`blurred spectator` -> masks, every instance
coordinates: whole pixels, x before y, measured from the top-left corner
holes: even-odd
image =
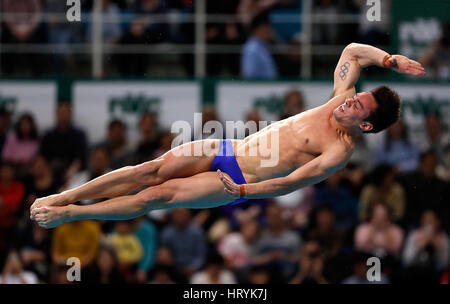
[[[47,42],[47,33],[45,29],[45,24],[41,21],[42,15],[42,6],[40,0],[23,0],[19,1],[13,0],[3,0],[1,3],[1,12],[8,14],[2,18],[0,44],[14,44],[17,46],[25,46],[28,44],[41,44]],[[46,67],[45,56],[37,52],[31,53],[25,53],[1,52],[2,71],[6,74],[10,74],[19,70],[22,74],[31,72],[34,75],[43,73]]]
[[[385,163],[396,166],[400,171],[405,172],[411,171],[417,168],[419,149],[416,143],[409,138],[407,127],[405,123],[401,120],[390,126],[385,133],[384,143],[377,148],[376,155],[376,164]]]
[[[134,233],[140,242],[143,250],[143,255],[137,266],[137,283],[145,283],[147,279],[148,272],[155,262],[156,258],[157,244],[158,241],[156,228],[151,221],[148,220],[144,217],[140,217],[133,220]]]
[[[101,4],[102,10],[101,12],[103,20],[102,27],[102,43],[110,44],[115,43],[119,40],[122,31],[121,24],[121,19],[119,7],[114,3],[110,0],[101,0]],[[92,18],[88,25],[88,29],[87,31],[88,35],[87,40],[91,43],[93,39],[93,23]],[[93,17],[93,13],[91,16]]]
[[[242,268],[246,268],[250,262],[251,252],[251,248],[254,243],[257,239],[259,232],[259,228],[258,223],[254,220],[250,220],[241,224],[239,232],[234,232],[230,233],[223,237],[219,243],[217,248],[218,252],[222,255],[225,261],[225,265],[233,270],[238,270]]]
[[[438,273],[444,271],[449,264],[450,245],[448,235],[441,229],[441,222],[438,215],[433,210],[427,210],[422,214],[421,221],[421,227],[410,232],[406,240],[403,255],[403,261],[406,267],[412,267],[419,268],[424,272],[428,271],[431,275],[436,272]]]
[[[110,160],[110,169],[115,170],[125,166],[132,165],[134,161],[134,157],[132,152],[128,149],[127,145],[126,126],[124,122],[118,119],[115,119],[110,122],[108,126],[107,137],[106,141],[99,145],[105,147],[108,152]]]
[[[322,183],[316,185],[314,205],[315,207],[323,204],[330,204],[336,217],[336,227],[344,231],[354,226],[357,220],[357,208],[358,202],[357,198],[351,193],[349,189],[343,186],[344,178],[344,171],[338,171],[330,176],[329,178]]]
[[[427,137],[422,146],[420,151],[426,151],[431,150],[435,153],[438,158],[440,164],[446,166],[445,155],[445,147],[450,144],[450,132],[444,132],[444,128],[441,116],[438,112],[427,113],[425,120],[426,120],[426,131]]]
[[[170,248],[173,252],[176,265],[180,268],[181,272],[188,277],[198,270],[204,265],[206,257],[206,241],[203,229],[191,222],[191,211],[188,209],[181,208],[172,210],[172,223],[164,228],[161,235],[161,244]]]
[[[123,53],[115,55],[115,60],[117,61],[117,65],[118,73],[121,75],[144,76],[147,71],[149,62],[149,55],[144,53],[139,53],[130,55],[130,54]],[[128,30],[122,35],[118,41],[118,45],[143,45],[147,43],[145,32],[145,20],[142,18],[135,18],[131,23]]]
[[[154,113],[147,112],[142,114],[140,118],[138,127],[140,132],[140,136],[136,151],[137,163],[141,163],[152,159],[153,154],[158,147],[158,144],[160,135],[157,128],[157,120]]]
[[[302,92],[297,90],[292,90],[287,93],[284,98],[284,103],[280,116],[280,120],[296,115],[304,111],[305,110],[305,106],[304,99]]]
[[[176,266],[172,251],[169,247],[160,246],[157,251],[156,259],[155,263],[150,272],[149,277],[154,279],[150,282],[157,280],[156,279],[157,274],[160,268],[161,272],[165,272],[162,278],[158,278],[164,280],[158,280],[158,282],[163,281],[169,277],[172,282],[177,283],[188,283],[188,278],[184,274],[180,272],[180,269]]]
[[[53,264],[51,267],[51,271],[49,283],[52,284],[76,284],[73,282],[71,282],[67,280],[67,275],[68,267],[64,264]]]
[[[308,186],[295,191],[285,195],[279,196],[274,198],[274,200],[279,206],[283,208],[283,212],[289,220],[290,226],[293,229],[297,229],[301,230],[308,225],[308,215],[313,206],[315,194],[315,188],[312,186]]]
[[[202,139],[212,138],[210,139],[221,139],[225,138],[226,132],[226,131],[223,127],[222,130],[214,128],[209,128],[207,124],[208,122],[219,121],[220,121],[220,119],[218,115],[216,107],[212,104],[208,104],[203,107],[202,112],[202,135],[201,133]],[[195,133],[198,130],[194,130]]]
[[[153,21],[160,15],[167,14],[167,0],[136,0],[134,4],[134,12],[139,15],[144,15],[145,33],[146,43],[158,43],[167,40],[168,36],[168,24],[164,22],[158,21]]]
[[[450,23],[447,23],[442,26],[442,31],[441,35],[426,51],[423,56],[419,60],[427,71],[431,69],[431,74],[434,78],[439,79],[450,79]]]
[[[279,270],[283,277],[286,279],[293,275],[293,271],[300,252],[301,242],[301,237],[287,226],[282,214],[282,208],[276,204],[274,203],[267,206],[266,211],[267,228],[263,230],[260,236],[256,241],[252,249],[251,263],[254,265],[265,265]]]
[[[393,256],[398,256],[402,247],[404,235],[403,230],[398,226],[392,222],[392,215],[389,207],[382,203],[374,203],[369,207],[368,214],[368,222],[362,223],[356,228],[354,239],[355,247],[360,251],[371,253],[379,257],[383,257],[387,254]]]
[[[272,56],[269,44],[270,40],[272,39],[273,33],[270,21],[267,13],[264,13],[254,18],[250,26],[251,36],[244,46],[241,58],[241,76],[247,79],[267,79],[272,80],[278,78],[278,73],[276,65]]]
[[[307,234],[307,238],[316,240],[320,246],[320,251],[325,259],[327,259],[335,257],[339,254],[343,247],[344,239],[344,235],[342,231],[338,230],[335,226],[335,217],[333,211],[331,207],[327,205],[322,205],[313,212],[314,220],[311,224],[311,228]]]
[[[99,249],[96,257],[95,262],[92,266],[85,270],[85,275],[83,275],[82,282],[88,284],[120,284],[125,283],[122,275],[119,270],[118,265],[118,260],[116,252],[114,248],[106,245],[102,245]]]
[[[66,71],[66,64],[71,52],[71,43],[79,43],[83,40],[81,26],[78,22],[67,22],[66,14],[68,7],[66,1],[56,0],[44,0],[43,4],[45,8],[45,12],[52,15],[49,15],[47,20],[48,38],[49,43],[53,45],[54,52],[51,55],[52,65],[52,73],[61,74]]]
[[[171,275],[171,272],[172,268],[167,266],[161,265],[156,265],[152,270],[152,278],[149,282],[149,284],[173,284],[176,282],[172,279]]]
[[[11,123],[11,114],[7,109],[1,108],[0,111],[0,152],[2,152],[4,148],[4,145],[6,141],[10,127]]]
[[[20,116],[16,124],[14,132],[9,133],[6,140],[2,153],[2,159],[15,164],[21,167],[28,164],[31,160],[39,151],[39,144],[37,128],[32,115],[27,113]]]
[[[37,155],[37,156],[33,158],[30,168],[30,176],[25,179],[26,193],[27,193],[26,200],[26,204],[27,208],[38,198],[45,197],[57,193],[59,189],[60,183],[55,177],[49,163],[45,157],[41,155]]]
[[[49,231],[41,227],[35,222],[28,221],[28,224],[20,240],[20,254],[24,269],[31,271],[37,275],[40,281],[48,282],[50,275],[51,255],[50,257],[51,247],[51,240]]]
[[[289,284],[329,284],[323,273],[325,259],[320,249],[320,243],[316,240],[312,239],[305,242],[301,250],[301,255],[299,261],[299,269],[296,275],[290,280]]]
[[[72,120],[72,111],[70,103],[59,103],[56,110],[56,126],[45,133],[41,142],[40,153],[50,161],[52,167],[55,171],[57,178],[66,181],[74,174],[85,167],[86,165],[87,139],[84,131],[73,125]]]
[[[2,163],[0,166],[0,249],[9,243],[18,218],[21,205],[25,196],[25,188],[22,182],[16,179],[14,167],[10,164],[6,163]]]
[[[13,249],[9,251],[3,270],[3,271],[0,275],[0,284],[39,284],[38,279],[36,275],[32,272],[23,270],[23,266],[18,251]]]
[[[109,168],[109,157],[108,152],[104,146],[96,146],[91,149],[90,154],[89,161],[89,165],[86,169],[75,174],[68,180],[66,184],[65,189],[72,189],[79,186],[83,185],[89,181],[94,179],[111,171]],[[88,200],[81,201],[82,204],[91,204],[99,201],[97,200],[92,199]]]
[[[450,144],[448,144],[446,148],[444,150],[444,163],[439,164],[436,171],[438,177],[447,182],[450,182]]]
[[[234,136],[235,139],[243,139],[248,136],[257,132],[262,128],[260,127],[265,127],[261,124],[260,126],[260,122],[262,121],[258,108],[253,108],[246,114],[245,123],[248,124],[249,128],[245,128],[245,133],[243,134],[239,134],[238,130],[234,131],[237,133]],[[227,136],[229,138],[228,133]]]
[[[382,202],[388,206],[393,213],[393,220],[398,221],[402,219],[405,211],[405,193],[403,187],[396,180],[396,175],[393,167],[389,165],[383,165],[383,164],[376,167],[371,173],[371,182],[363,188],[360,196],[359,215],[360,220],[362,221],[367,218],[368,207],[373,203]]]
[[[119,269],[123,276],[124,276],[127,283],[132,283],[136,282],[136,269],[143,256],[144,251],[141,243],[137,236],[133,232],[132,221],[116,221],[114,227],[115,231],[107,235],[107,242],[113,246],[117,253]]]
[[[81,268],[84,268],[90,265],[95,259],[99,246],[101,234],[100,226],[98,222],[90,220],[79,220],[81,221],[76,221],[64,223],[54,229],[52,237],[52,247],[51,251],[53,263],[56,264],[65,264],[68,258],[73,257],[79,258],[81,263]]]
[[[421,153],[418,171],[417,170],[402,177],[401,181],[404,187],[406,195],[406,208],[404,220],[406,227],[414,226],[418,225],[421,215],[425,210],[430,208],[434,210],[439,214],[442,215],[445,220],[443,227],[448,231],[450,223],[447,219],[450,214],[448,203],[450,200],[449,184],[445,182],[437,177],[436,173],[436,169],[438,162],[436,155],[431,151]]]
[[[369,270],[367,263],[368,260],[371,256],[368,254],[357,252],[354,255],[352,265],[352,275],[343,280],[341,284],[389,284],[390,282],[389,278],[385,274],[381,273],[380,276],[380,280],[369,281],[367,278],[367,274]]]
[[[163,131],[160,136],[159,138],[159,142],[158,147],[155,151],[153,155],[153,158],[157,158],[162,155],[171,150],[172,146],[172,143],[175,137],[175,134],[171,133],[171,131]]]
[[[281,283],[276,281],[275,282],[274,276],[273,276],[271,271],[266,267],[262,265],[259,265],[255,266],[251,266],[248,273],[245,284],[268,284]]]
[[[207,260],[205,269],[193,274],[190,281],[191,284],[236,284],[236,280],[232,272],[224,268],[224,260],[220,255],[216,253],[209,256]]]

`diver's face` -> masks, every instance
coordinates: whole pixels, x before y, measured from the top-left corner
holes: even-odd
[[[342,124],[347,126],[354,127],[358,127],[365,131],[369,131],[373,128],[372,124],[364,121],[377,107],[376,100],[370,92],[363,92],[357,94],[354,96],[345,100],[343,104],[336,108],[333,113],[337,121]]]

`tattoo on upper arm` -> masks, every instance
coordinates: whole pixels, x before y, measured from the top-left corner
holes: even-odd
[[[350,65],[350,63],[349,62],[345,62],[340,68],[340,70],[339,75],[342,80],[345,80],[349,71]]]

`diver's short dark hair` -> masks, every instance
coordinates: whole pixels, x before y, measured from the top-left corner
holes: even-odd
[[[385,86],[379,86],[371,91],[377,103],[377,108],[364,120],[373,124],[373,129],[363,133],[377,133],[387,128],[397,121],[400,116],[400,98],[398,94],[393,90]]]

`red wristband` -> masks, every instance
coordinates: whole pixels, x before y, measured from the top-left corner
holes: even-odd
[[[393,67],[395,64],[394,62],[390,62],[389,60],[392,56],[388,54],[389,55],[385,55],[384,59],[383,57],[382,65],[387,68]]]
[[[243,185],[240,185],[240,198],[241,198],[245,197],[246,193],[245,184],[241,184]]]

